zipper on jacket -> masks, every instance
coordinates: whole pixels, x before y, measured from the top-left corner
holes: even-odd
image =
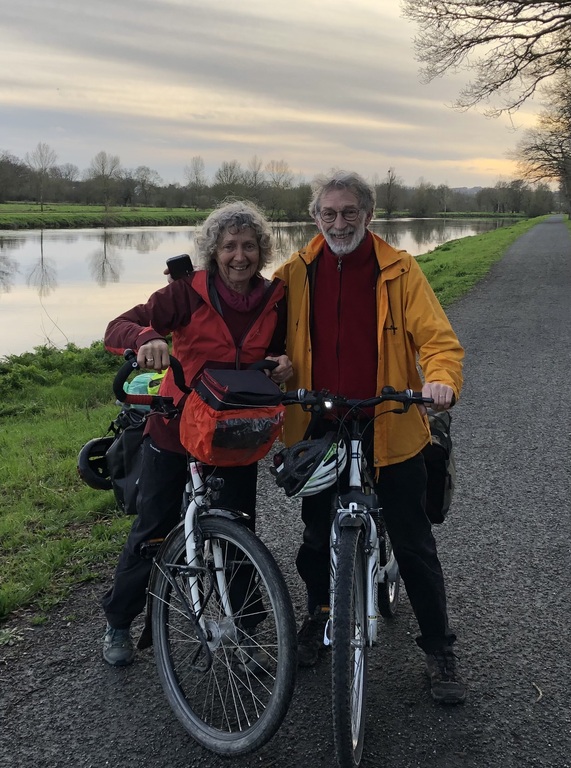
[[[243,343],[249,332],[270,303],[271,298],[279,284],[279,280],[273,280],[269,285],[266,291],[266,293],[257,313],[252,319],[250,323],[244,332],[240,340],[236,346],[235,366],[238,371],[240,368],[240,360]]]

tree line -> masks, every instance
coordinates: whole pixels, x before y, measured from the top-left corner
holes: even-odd
[[[165,183],[157,171],[145,165],[132,169],[124,168],[118,156],[102,151],[98,152],[84,171],[69,163],[58,164],[58,154],[47,144],[41,142],[21,160],[9,152],[0,150],[0,202],[34,201],[43,210],[46,203],[59,203],[131,207],[145,206],[169,209],[186,207],[201,210],[210,209],[230,197],[250,199],[259,204],[272,219],[303,220],[308,218],[308,204],[311,192],[310,184],[295,175],[285,160],[272,160],[266,163],[255,154],[244,167],[238,160],[223,161],[210,180],[207,176],[203,159],[195,155],[183,169],[185,184]],[[547,184],[538,178],[533,184],[521,179],[499,182],[493,187],[465,189],[433,184],[422,179],[414,186],[406,186],[393,167],[389,168],[384,177],[374,176],[370,181],[376,187],[378,208],[388,217],[404,212],[413,217],[426,217],[451,212],[540,215],[556,210],[558,204],[556,197]]]

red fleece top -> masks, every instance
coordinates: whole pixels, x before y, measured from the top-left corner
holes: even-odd
[[[376,286],[378,271],[371,235],[368,231],[364,239],[354,252],[339,257],[325,244],[317,265],[313,302],[313,313],[311,330],[313,367],[312,376],[313,389],[328,389],[334,394],[340,394],[350,398],[361,399],[376,396],[378,351],[377,333]]]

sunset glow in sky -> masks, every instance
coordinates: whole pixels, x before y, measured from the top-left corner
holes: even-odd
[[[86,4],[71,0],[0,0],[0,148],[22,159],[42,141],[55,150],[60,164],[73,163],[83,171],[100,150],[118,155],[124,168],[146,165],[159,172],[165,182],[184,182],[183,170],[193,156],[202,156],[210,177],[223,161],[237,160],[245,167],[254,154],[264,161],[285,160],[298,178],[310,179],[315,173],[337,166],[382,179],[390,166],[409,185],[421,180],[453,186],[487,186],[515,177],[515,168],[505,153],[516,146],[522,128],[531,125],[538,105],[531,105],[516,115],[513,126],[508,119],[490,120],[477,112],[459,113],[449,108],[467,75],[452,75],[427,85],[421,84],[413,54],[415,26],[401,18],[399,0],[201,0],[107,0]]]

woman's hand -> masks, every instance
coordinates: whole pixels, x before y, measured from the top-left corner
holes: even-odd
[[[137,353],[137,362],[140,368],[150,370],[161,371],[169,367],[169,351],[167,342],[163,339],[154,339],[140,346]]]
[[[291,362],[287,356],[285,355],[276,356],[266,355],[265,359],[276,361],[279,364],[269,374],[270,377],[275,383],[280,384],[286,382],[293,374],[293,367]]]

